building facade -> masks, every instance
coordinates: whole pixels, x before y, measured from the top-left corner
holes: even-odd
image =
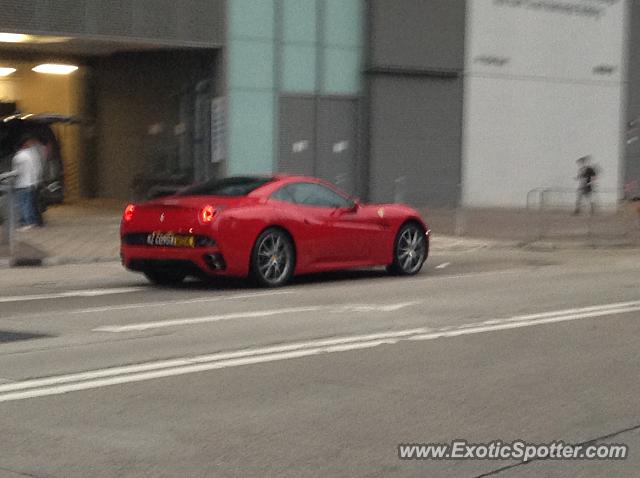
[[[632,191],[640,176],[640,17],[640,0],[143,0],[103,2],[99,0],[0,0],[0,42],[4,33],[28,36],[29,41],[0,43],[0,66],[22,65],[14,75],[0,79],[0,100],[17,103],[26,112],[57,109],[86,119],[80,128],[65,133],[68,190],[76,195],[128,198],[172,182],[188,182],[229,174],[286,172],[322,176],[355,195],[374,201],[403,201],[423,207],[524,207],[529,190],[547,187],[569,195],[576,186],[576,158],[590,154],[600,169],[599,187],[602,201],[613,204],[627,190]],[[46,60],[80,65],[75,78],[65,81],[33,74],[28,67]]]

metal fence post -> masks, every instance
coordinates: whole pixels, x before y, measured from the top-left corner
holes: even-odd
[[[454,219],[455,220],[454,231],[455,236],[460,237],[464,236],[465,232],[465,214],[463,208],[459,205],[456,207]]]
[[[12,260],[15,256],[15,232],[16,228],[15,211],[15,206],[14,202],[15,198],[14,189],[14,183],[13,179],[9,179],[9,186],[7,189],[7,210],[8,208],[7,217],[7,235],[9,247],[9,253]]]
[[[0,175],[0,186],[5,195],[5,214],[3,240],[3,244],[8,245],[10,257],[12,260],[15,255],[15,226],[16,222],[15,218],[14,191],[14,182],[17,175],[15,171],[14,171]]]
[[[540,193],[540,197],[538,215],[538,240],[542,240],[545,235],[545,219],[544,215],[546,204],[545,205],[546,197],[546,190],[542,190]]]

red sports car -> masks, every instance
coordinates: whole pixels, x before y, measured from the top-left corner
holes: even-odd
[[[287,283],[293,275],[343,269],[386,266],[389,272],[399,275],[413,275],[420,271],[428,255],[430,231],[416,210],[404,205],[393,204],[377,205],[362,204],[328,183],[317,178],[294,176],[246,176],[215,180],[185,189],[172,196],[126,207],[121,224],[121,254],[124,267],[145,274],[151,282],[164,284],[177,283],[191,275],[250,277],[261,286],[275,287]]]

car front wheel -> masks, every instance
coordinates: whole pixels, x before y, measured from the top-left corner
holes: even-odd
[[[427,257],[428,250],[427,239],[424,231],[422,227],[416,223],[407,223],[401,228],[396,237],[394,248],[394,258],[393,262],[388,268],[389,272],[396,275],[415,275],[420,271]]]

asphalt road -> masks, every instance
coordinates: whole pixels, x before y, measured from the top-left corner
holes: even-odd
[[[156,288],[112,263],[4,271],[0,279],[0,477],[472,477],[487,476],[510,477],[637,477],[640,462],[640,383],[637,378],[640,355],[640,257],[637,250],[534,252],[482,249],[456,253],[434,253],[421,275],[411,279],[390,278],[378,270],[300,278],[289,288],[259,291],[236,282],[188,283],[179,288]],[[621,443],[629,446],[629,458],[619,461],[399,460],[398,444],[447,443],[456,438],[473,443],[521,440],[533,443]]]

